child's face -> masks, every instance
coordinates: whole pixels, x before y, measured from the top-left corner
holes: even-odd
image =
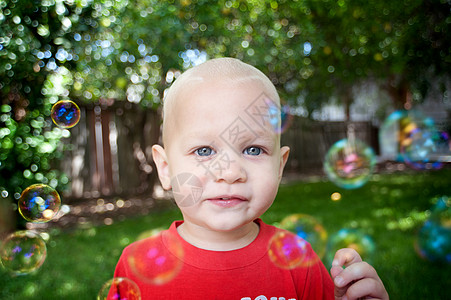
[[[237,229],[262,215],[272,204],[277,192],[284,165],[288,157],[289,147],[280,147],[279,138],[268,119],[269,113],[274,113],[274,106],[268,114],[268,98],[264,97],[262,85],[256,80],[245,86],[232,86],[216,81],[212,81],[207,84],[196,84],[181,93],[170,111],[165,130],[165,149],[154,145],[154,155],[163,187],[167,189],[172,187],[175,200],[184,216],[184,221],[217,231],[227,231]]]

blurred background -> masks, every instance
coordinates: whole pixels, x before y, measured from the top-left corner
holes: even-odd
[[[166,90],[184,70],[215,57],[236,57],[260,69],[272,80],[282,98],[282,143],[290,146],[291,152],[278,199],[263,219],[272,224],[305,230],[323,241],[316,251],[325,253],[323,259],[327,266],[327,255],[343,229],[347,239],[356,238],[359,249],[368,252],[393,299],[412,298],[444,299],[450,284],[451,238],[450,186],[451,178],[449,133],[451,129],[451,2],[447,0],[365,1],[339,0],[257,1],[159,0],[1,0],[0,6],[0,233],[4,268],[0,272],[0,299],[94,299],[103,284],[111,277],[122,248],[152,230],[165,227],[180,217],[168,194],[159,187],[150,147],[160,141],[161,105]],[[26,238],[33,249],[41,249],[39,262],[18,272],[25,262],[10,265],[6,258],[11,234],[24,229],[38,233],[39,237],[15,235],[18,244]],[[50,216],[26,215],[23,201],[35,190],[60,197]],[[62,102],[73,115],[64,114],[66,124],[58,119]],[[282,222],[295,212],[296,218]]]

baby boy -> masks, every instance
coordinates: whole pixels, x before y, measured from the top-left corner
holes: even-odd
[[[163,111],[163,146],[153,145],[152,152],[161,183],[164,189],[173,191],[174,199],[182,214],[183,220],[174,222],[169,229],[152,238],[152,251],[142,246],[138,256],[134,250],[136,242],[125,249],[116,268],[115,277],[128,277],[138,284],[143,299],[225,299],[229,300],[348,299],[389,299],[384,286],[373,267],[361,260],[359,255],[353,249],[341,249],[336,253],[330,275],[317,257],[308,243],[299,243],[300,249],[293,249],[293,245],[283,245],[283,240],[278,240],[282,252],[275,255],[273,244],[276,236],[290,237],[290,233],[264,223],[259,217],[273,204],[289,153],[289,148],[280,144],[280,100],[275,87],[267,77],[257,69],[236,59],[230,58],[220,58],[210,60],[187,71],[178,77],[165,96]],[[151,274],[156,266],[154,261],[146,266],[146,258],[157,255],[162,258],[160,263],[169,262],[178,266],[176,272],[161,274],[148,280],[138,274]],[[302,263],[302,257],[298,258],[299,264],[282,263],[284,253],[291,257],[294,253],[302,253],[303,258],[309,258],[309,263]]]

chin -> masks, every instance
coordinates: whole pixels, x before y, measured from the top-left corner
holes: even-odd
[[[225,220],[217,220],[217,219],[210,222],[208,224],[212,231],[213,230],[223,232],[230,232],[239,229],[244,226],[252,222],[254,220],[230,221],[229,219]]]

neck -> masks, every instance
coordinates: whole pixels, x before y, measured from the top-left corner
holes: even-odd
[[[177,228],[178,233],[184,240],[192,245],[205,250],[220,251],[229,251],[239,249],[248,246],[257,236],[259,232],[259,227],[254,221],[237,229],[229,231],[215,231],[186,221]]]

